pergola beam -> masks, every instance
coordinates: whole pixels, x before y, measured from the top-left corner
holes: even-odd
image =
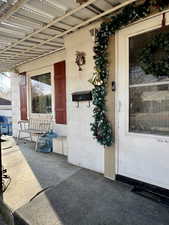
[[[35,60],[48,55],[50,54],[64,50],[66,48],[62,47],[64,48],[60,48],[56,50],[46,53],[44,53],[44,54],[39,56],[35,58],[33,58],[27,61],[27,60],[17,64],[15,65],[18,66],[25,63]]]
[[[74,17],[73,13],[74,14],[85,8],[92,5],[96,0],[89,0],[88,2],[74,9],[62,16],[53,20],[47,24],[46,24],[39,29],[29,34],[23,38],[15,42],[9,46],[4,48],[0,53],[1,54],[6,58],[2,58],[0,54],[0,61],[1,63],[9,61],[13,61],[16,65],[20,65],[27,62],[34,60],[52,53],[57,52],[64,49],[64,44],[60,43],[61,44],[57,44],[57,40],[56,39],[62,38],[67,34],[87,25],[91,23],[92,22],[97,20],[126,6],[127,5],[137,1],[139,0],[128,0],[113,7],[87,20],[83,21],[83,19],[81,19],[82,22],[76,25],[72,26],[70,24],[70,28],[66,30],[64,29],[58,34],[50,35],[50,33],[48,34],[44,34],[46,33],[48,29],[53,28],[55,27],[56,23],[64,23],[63,20],[69,17],[69,19],[72,15]],[[46,35],[47,38],[38,38],[38,35]],[[92,7],[99,12],[98,8]],[[20,47],[18,46],[22,46],[22,49],[16,49]],[[42,51],[40,53],[38,51]],[[41,54],[43,52],[45,54]],[[53,41],[55,40],[56,42]]]
[[[127,0],[129,1],[125,1],[125,2],[120,4],[120,5],[115,6],[115,7],[104,12],[96,16],[91,18],[84,22],[79,24],[64,32],[55,36],[54,36],[51,38],[47,40],[45,40],[38,44],[36,44],[30,48],[26,48],[28,49],[24,51],[20,54],[16,54],[16,56],[22,56],[29,52],[38,47],[40,47],[57,38],[62,37],[67,34],[74,31],[79,28],[84,26],[94,21],[99,19],[100,18],[109,14],[118,10],[123,7],[125,7],[125,6],[134,2],[138,0]]]
[[[74,9],[62,16],[53,20],[46,25],[42,27],[34,32],[31,32],[33,33],[27,35],[23,38],[20,40],[9,46],[5,49],[1,51],[0,50],[0,54],[13,47],[14,47],[19,44],[26,40],[27,40],[33,36],[45,30],[51,26],[57,23],[58,22],[59,22],[72,15],[84,8],[96,1],[97,0],[89,0],[89,1],[78,7]],[[22,1],[26,2],[28,0],[19,0]]]

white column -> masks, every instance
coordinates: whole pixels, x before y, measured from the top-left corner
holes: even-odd
[[[18,131],[19,127],[18,126],[18,122],[20,119],[20,97],[19,80],[19,74],[12,72],[10,73],[11,77],[11,91],[12,107],[12,124],[13,136],[15,136],[16,138]]]

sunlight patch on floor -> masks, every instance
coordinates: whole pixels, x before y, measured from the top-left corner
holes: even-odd
[[[15,210],[19,208],[25,204],[37,193],[42,190],[42,188],[32,170],[28,164],[21,151],[19,146],[15,145],[13,145],[13,147],[2,151],[3,163],[4,167],[8,169],[8,174],[10,175],[11,179],[11,183],[8,188],[4,194],[4,199],[5,201],[12,210]],[[14,141],[13,144],[15,143]]]

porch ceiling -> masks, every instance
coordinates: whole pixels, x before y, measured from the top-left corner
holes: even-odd
[[[0,71],[12,68],[16,66],[47,54],[64,49],[64,45],[63,36],[97,19],[103,15],[103,16],[112,9],[125,4],[122,2],[128,2],[126,3],[134,2],[134,0],[124,1],[126,0],[89,0],[82,5],[77,4],[75,0],[1,0],[0,5]]]

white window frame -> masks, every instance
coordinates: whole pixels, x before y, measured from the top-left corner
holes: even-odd
[[[45,68],[34,71],[28,73],[28,98],[29,112],[28,117],[32,117],[37,116],[37,117],[42,116],[50,116],[54,114],[54,99],[53,95],[54,91],[53,82],[53,71],[51,67],[51,66],[49,67],[45,67]],[[51,113],[33,113],[32,110],[32,100],[31,83],[31,77],[45,74],[46,73],[50,73],[51,77],[51,106],[52,108]]]

